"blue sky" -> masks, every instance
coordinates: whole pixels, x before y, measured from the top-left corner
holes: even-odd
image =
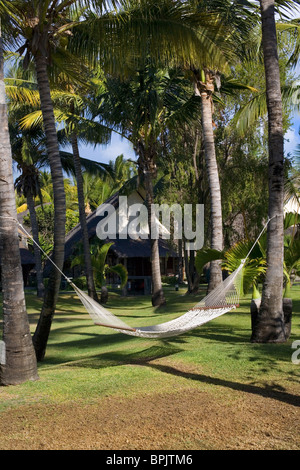
[[[115,160],[118,155],[123,154],[125,159],[129,159],[136,160],[136,156],[131,144],[125,139],[123,139],[117,134],[113,134],[110,144],[106,146],[102,146],[98,145],[95,150],[93,146],[81,146],[80,151],[81,157],[87,158],[98,161],[103,163],[107,163],[111,160]]]
[[[91,146],[82,146],[80,149],[81,156],[87,158],[101,162],[107,163],[111,160],[115,160],[118,155],[123,154],[125,159],[129,159],[136,160],[136,156],[131,144],[126,139],[122,139],[118,134],[114,134],[110,144],[106,146],[99,146],[95,149]],[[292,118],[292,125],[285,136],[285,156],[289,153],[293,154],[300,142],[300,137],[299,133],[300,125],[300,112],[295,109],[294,115]]]
[[[300,125],[300,113],[297,111],[295,111],[293,120],[293,124],[285,136],[285,154],[292,153],[294,152],[296,148],[300,143],[300,137],[299,133]]]

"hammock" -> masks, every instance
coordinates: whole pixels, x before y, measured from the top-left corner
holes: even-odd
[[[81,290],[65,275],[19,222],[18,220],[14,219],[27,236],[32,240],[72,287],[76,293],[92,319],[96,325],[111,328],[128,335],[147,338],[163,338],[175,336],[182,334],[198,327],[238,307],[240,295],[242,291],[242,270],[245,263],[251,252],[271,219],[269,219],[259,236],[253,245],[245,259],[241,260],[239,267],[232,273],[211,292],[192,308],[182,315],[170,321],[155,325],[135,328],[128,325]],[[12,218],[10,217],[0,217],[3,218]]]
[[[70,281],[70,283],[85,307],[95,324],[98,325],[115,329],[125,334],[138,337],[149,338],[163,338],[175,336],[182,334],[191,330],[238,307],[242,283],[242,269],[244,265],[244,259],[236,270],[210,293],[192,308],[184,314],[172,320],[157,325],[151,326],[133,328],[95,301]]]

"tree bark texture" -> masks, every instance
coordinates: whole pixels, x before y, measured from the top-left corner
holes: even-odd
[[[66,205],[63,174],[58,144],[56,129],[47,70],[47,57],[38,52],[35,57],[35,62],[38,86],[40,97],[47,148],[53,187],[54,203],[54,215],[55,219],[54,230],[54,237],[53,260],[60,270],[63,270],[65,241]],[[50,275],[39,320],[33,339],[38,361],[41,361],[44,357],[57,301],[61,279],[61,274],[53,265]]]
[[[38,379],[36,355],[34,351],[25,301],[18,232],[16,223],[17,215],[12,166],[12,158],[7,113],[3,68],[3,52],[1,34],[0,35],[0,161],[0,241],[1,272],[3,303],[3,335],[1,343],[0,385],[16,385],[26,381]]]
[[[284,216],[283,212],[284,190],[284,148],[282,114],[282,105],[276,31],[274,8],[275,0],[261,0],[262,42],[263,46],[268,114],[269,174],[269,215],[270,221],[268,226],[267,241],[267,269],[262,294],[262,299],[258,317],[252,336],[252,342],[284,342],[286,339],[282,304],[283,290],[284,231]]]
[[[41,251],[35,243],[33,245],[35,261],[35,265],[37,286],[37,296],[41,298],[44,296],[45,288],[44,289],[43,277],[42,262]],[[39,232],[38,225],[35,208],[33,195],[29,192],[27,195],[27,205],[29,210],[32,233],[32,236],[35,242],[39,245]]]
[[[206,168],[208,179],[210,193],[211,235],[211,249],[223,250],[223,239],[222,216],[221,194],[218,167],[216,157],[214,136],[213,129],[212,101],[213,83],[213,77],[210,72],[206,72],[206,79],[205,83],[201,83],[200,88],[202,119],[202,132],[204,144],[204,149]],[[209,292],[222,282],[222,274],[220,261],[212,261],[210,264],[210,277],[208,290]]]
[[[95,286],[92,266],[90,248],[88,230],[85,211],[85,206],[83,184],[83,180],[81,168],[80,157],[77,138],[75,134],[73,134],[71,142],[72,144],[75,172],[76,177],[78,198],[79,214],[79,218],[81,227],[83,247],[84,253],[85,271],[87,283],[88,295],[98,302],[98,298]]]
[[[160,306],[166,303],[162,287],[161,274],[160,266],[159,245],[159,239],[152,239],[151,234],[151,226],[154,215],[152,209],[152,205],[154,202],[154,197],[152,177],[152,172],[151,168],[147,168],[144,172],[146,190],[147,196],[146,196],[148,211],[148,217],[149,231],[151,246],[151,258],[152,280],[152,306]]]

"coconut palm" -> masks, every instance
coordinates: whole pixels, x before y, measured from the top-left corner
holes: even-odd
[[[52,55],[53,47],[57,47],[63,52],[60,39],[66,38],[70,29],[66,29],[67,19],[67,13],[66,2],[55,2],[49,1],[43,2],[19,1],[0,1],[1,13],[7,34],[7,39],[12,47],[16,48],[21,55],[25,53],[24,66],[33,59],[35,67],[43,117],[44,126],[47,142],[47,149],[51,171],[54,194],[55,218],[56,222],[55,226],[53,260],[61,270],[64,260],[64,250],[66,210],[62,167],[59,155],[59,149],[50,91],[50,87],[48,71],[49,62]],[[34,343],[38,359],[43,358],[58,294],[60,282],[60,273],[56,270],[52,270],[39,321],[34,337]]]
[[[199,100],[194,95],[189,82],[179,70],[173,70],[159,69],[146,63],[127,80],[111,79],[107,81],[107,92],[105,97],[104,104],[100,110],[102,118],[107,121],[124,135],[132,143],[138,158],[137,162],[139,173],[146,190],[146,200],[148,208],[149,225],[151,240],[152,290],[152,304],[156,306],[161,305],[165,302],[161,281],[158,242],[158,238],[151,236],[153,226],[154,182],[157,176],[157,162],[159,143],[162,133],[175,122],[180,123],[196,120],[199,113]]]
[[[203,68],[192,67],[194,78],[195,93],[201,97],[202,131],[206,168],[210,192],[210,209],[211,219],[210,223],[211,231],[211,249],[223,250],[223,233],[222,212],[221,193],[218,166],[216,156],[213,123],[213,97],[215,90],[215,84],[220,89],[220,72],[226,71],[217,64],[212,61],[205,64]],[[256,21],[256,17],[253,13],[253,7],[250,2],[233,2],[229,0],[222,1],[216,0],[192,0],[191,5],[198,11],[203,13],[216,15],[216,24],[219,29],[213,40],[215,47],[219,48],[228,59],[232,65],[239,59],[240,59],[245,51],[245,40],[249,38],[249,34]],[[212,261],[210,268],[210,278],[208,291],[213,290],[222,280],[222,275],[219,261]],[[251,7],[251,13],[248,11]]]
[[[20,77],[17,84],[12,77],[6,80],[9,84],[10,108],[10,119],[15,121],[15,125],[11,132],[12,139],[14,143],[14,158],[18,163],[18,167],[22,172],[16,183],[20,192],[25,190],[31,217],[31,224],[33,232],[33,237],[37,244],[39,243],[38,236],[38,230],[33,198],[39,194],[42,203],[41,190],[37,191],[37,185],[30,184],[29,175],[39,175],[36,166],[41,167],[49,164],[44,142],[44,135],[42,127],[42,117],[40,109],[40,101],[38,96],[31,97],[32,106],[23,103],[22,97],[29,90],[34,93],[36,83],[32,80],[23,81]],[[60,151],[60,155],[63,169],[66,173],[75,175],[77,180],[78,202],[79,211],[83,233],[83,239],[88,250],[88,237],[85,218],[84,201],[82,190],[82,182],[81,167],[94,174],[107,174],[110,169],[109,165],[99,163],[86,159],[82,159],[79,154],[77,134],[72,131],[72,135],[68,137],[67,132],[59,131],[59,140],[62,145],[72,139],[73,155],[65,151]],[[68,102],[68,107],[74,107],[74,101],[82,103],[83,99],[73,93],[54,90],[52,94],[55,107],[54,114],[60,116],[60,122],[63,118],[61,109],[57,109],[57,102],[64,103]],[[86,264],[86,272],[89,295],[97,300],[96,290],[94,285],[91,267],[87,257]],[[38,283],[38,295],[40,295],[42,288],[41,254],[34,243]],[[28,139],[35,143],[27,149],[27,159],[24,150],[24,142],[28,143]],[[32,108],[37,109],[27,114]]]
[[[38,225],[35,208],[35,199],[38,195],[42,201],[40,178],[39,171],[30,159],[30,155],[32,152],[29,147],[30,145],[28,141],[24,140],[22,143],[21,152],[21,158],[19,158],[18,168],[22,173],[15,181],[15,187],[18,194],[23,194],[26,198],[29,211],[32,231],[32,236],[35,242],[33,246],[34,250],[37,287],[37,297],[43,297],[44,293],[41,252],[36,244],[39,244],[39,236]],[[14,159],[16,159],[16,153],[14,150]]]
[[[75,174],[78,197],[79,218],[82,232],[82,236],[85,256],[85,269],[88,293],[94,300],[98,300],[96,289],[94,283],[90,254],[88,230],[86,220],[86,215],[84,199],[84,185],[82,173],[83,161],[80,156],[79,141],[84,143],[105,144],[109,143],[111,131],[106,126],[102,126],[88,119],[88,95],[92,90],[92,84],[84,86],[74,85],[67,81],[65,76],[57,78],[59,86],[53,89],[51,95],[53,100],[54,110],[54,115],[60,126],[64,125],[64,128],[59,131],[60,144],[71,144],[73,156],[70,171],[75,170]],[[33,128],[42,124],[42,117],[40,109],[38,108],[20,120],[23,128],[27,129]],[[110,165],[84,160],[84,167],[95,174],[106,176],[112,173]],[[67,152],[60,154],[67,158]]]
[[[275,16],[275,0],[260,0],[262,29],[262,38],[266,83],[266,91],[268,110],[268,121],[269,135],[268,139],[269,151],[269,214],[270,222],[268,226],[268,240],[267,261],[268,267],[263,288],[261,305],[255,328],[252,335],[252,342],[281,342],[285,341],[284,317],[282,304],[283,282],[284,247],[283,241],[284,237],[283,212],[284,190],[284,154],[283,121],[280,75],[278,60],[277,42]]]
[[[0,108],[1,118],[0,139],[1,143],[0,154],[1,163],[0,168],[0,220],[1,242],[0,246],[3,302],[3,337],[0,370],[0,385],[15,385],[30,380],[38,380],[36,359],[32,341],[26,308],[17,227],[15,221],[17,217],[12,168],[12,161],[5,92],[4,77],[4,65],[1,28],[0,23]]]

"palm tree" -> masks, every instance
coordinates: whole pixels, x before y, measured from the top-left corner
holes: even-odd
[[[203,81],[197,78],[195,90],[201,98],[202,131],[204,144],[204,151],[208,181],[210,193],[210,211],[211,217],[210,221],[211,231],[211,248],[217,250],[223,250],[223,232],[222,213],[221,192],[218,167],[217,163],[214,138],[213,125],[213,106],[212,97],[214,90],[214,73],[209,70],[204,70]],[[208,292],[214,289],[222,280],[221,264],[217,261],[210,262],[210,274]]]
[[[53,88],[51,95],[53,100],[55,118],[60,127],[64,124],[64,128],[59,130],[59,140],[62,145],[71,144],[72,150],[72,163],[68,170],[73,171],[75,175],[78,198],[79,218],[82,232],[82,236],[85,258],[85,271],[87,282],[88,293],[94,300],[98,300],[97,294],[94,282],[90,253],[88,232],[86,220],[86,216],[84,196],[82,168],[83,167],[94,174],[105,177],[112,173],[111,166],[103,163],[93,162],[87,159],[83,160],[80,156],[79,141],[90,144],[105,144],[109,142],[111,131],[106,126],[102,126],[88,119],[88,108],[89,104],[88,95],[93,91],[93,83],[85,86],[73,85],[66,80],[66,77],[58,77],[58,87]],[[22,128],[29,129],[42,125],[41,113],[38,106],[37,109],[22,118]],[[63,169],[66,170],[64,163],[68,163],[67,152],[61,152]],[[88,76],[86,80],[88,83]]]
[[[18,169],[22,171],[21,175],[15,180],[15,189],[19,195],[23,194],[26,198],[29,211],[32,231],[32,237],[35,242],[33,245],[35,259],[35,263],[37,286],[37,296],[42,298],[44,295],[44,290],[42,266],[42,261],[41,252],[38,247],[39,241],[39,231],[35,208],[35,199],[38,195],[42,201],[42,197],[40,187],[40,176],[39,171],[30,159],[30,144],[24,139],[21,149],[21,158],[19,158]],[[14,159],[16,159],[16,152],[14,152]]]
[[[137,168],[136,170],[137,163],[130,160],[125,159],[123,154],[120,154],[114,161],[110,161],[109,164],[113,173],[113,182],[116,191],[120,189],[124,184],[132,179],[137,173]]]
[[[275,17],[275,0],[260,0],[262,31],[262,41],[265,71],[268,114],[268,123],[269,131],[268,135],[269,155],[269,214],[270,222],[268,228],[267,270],[263,288],[261,304],[256,324],[252,336],[252,342],[282,342],[286,341],[282,302],[283,282],[284,246],[283,242],[284,236],[283,210],[284,192],[284,150],[282,106],[280,75],[278,60],[277,41]]]
[[[0,385],[12,385],[19,384],[28,380],[38,380],[36,359],[32,341],[26,308],[20,254],[18,233],[16,223],[17,214],[13,179],[11,150],[7,114],[4,79],[4,65],[2,36],[0,23],[0,110],[1,118],[0,139],[1,143],[0,152],[0,192],[1,196],[0,200],[1,266],[3,301],[3,341],[2,345],[5,349],[5,360],[0,365]]]
[[[66,26],[67,2],[40,1],[36,2],[16,1],[1,1],[1,12],[4,18],[7,31],[13,47],[17,47],[20,54],[25,54],[24,67],[33,59],[35,68],[43,118],[44,127],[47,143],[47,149],[51,172],[54,193],[55,225],[53,259],[56,264],[61,270],[63,266],[65,234],[66,208],[63,179],[63,174],[59,151],[53,108],[51,98],[48,71],[52,51],[54,46],[61,50],[60,37],[67,37]],[[53,269],[50,276],[48,287],[46,291],[41,313],[33,339],[38,360],[43,359],[55,308],[60,284],[60,273]]]
[[[22,172],[16,183],[17,189],[25,194],[30,214],[33,237],[36,243],[39,244],[38,233],[38,228],[33,198],[39,195],[42,203],[42,196],[39,181],[39,172],[37,168],[49,164],[44,142],[44,135],[42,127],[42,115],[40,109],[40,101],[38,96],[33,96],[36,85],[34,79],[24,81],[24,70],[21,75],[18,69],[10,73],[10,78],[5,80],[9,84],[10,108],[10,120],[15,122],[11,130],[14,146],[13,150],[14,158],[18,163],[18,167]],[[95,163],[89,160],[80,158],[76,133],[72,132],[72,141],[73,155],[66,152],[60,151],[62,166],[65,172],[76,175],[78,196],[78,202],[80,217],[84,214],[84,218],[81,222],[83,233],[83,239],[89,251],[88,238],[85,217],[83,192],[81,197],[82,181],[81,166],[94,173],[107,174],[108,165]],[[56,90],[52,91],[55,117],[59,114],[60,122],[63,118],[61,109],[57,109],[57,103],[68,102],[68,108],[78,101],[82,103],[83,99],[73,93]],[[38,294],[40,297],[43,291],[41,253],[36,244],[34,244],[38,286]],[[96,300],[97,296],[95,288],[90,264],[87,258],[86,269],[89,295]],[[61,145],[67,139],[68,144],[70,137],[59,130],[59,140]],[[31,105],[23,102],[23,95],[27,96],[26,91],[31,93]],[[26,151],[23,150],[26,143]]]
[[[223,227],[221,193],[218,165],[217,163],[213,124],[213,97],[215,90],[215,84],[220,87],[220,73],[226,69],[221,69],[218,63],[211,61],[202,68],[193,67],[195,93],[201,97],[202,131],[206,168],[210,193],[210,205],[211,249],[223,250]],[[215,16],[217,30],[213,40],[214,47],[220,49],[228,60],[233,64],[241,57],[245,49],[245,38],[247,38],[251,29],[256,22],[256,18],[253,14],[252,5],[248,2],[232,2],[228,0],[192,0],[191,3],[198,11]],[[210,275],[208,291],[213,290],[222,280],[222,276],[221,267],[219,261],[215,260],[210,263]],[[251,14],[249,14],[249,8],[251,8]],[[227,39],[223,40],[226,35]]]
[[[152,304],[156,307],[165,303],[161,280],[158,238],[151,236],[151,229],[155,215],[153,210],[154,198],[154,182],[157,176],[157,162],[159,145],[162,133],[174,122],[184,122],[188,119],[195,120],[199,110],[199,99],[194,96],[188,80],[184,79],[182,71],[174,70],[158,69],[152,65],[145,63],[140,65],[139,70],[126,80],[111,79],[107,81],[107,92],[105,96],[104,105],[100,110],[103,119],[108,122],[132,143],[138,158],[137,162],[140,179],[144,184],[146,191],[146,201],[148,208],[148,223],[151,240],[152,294]]]

